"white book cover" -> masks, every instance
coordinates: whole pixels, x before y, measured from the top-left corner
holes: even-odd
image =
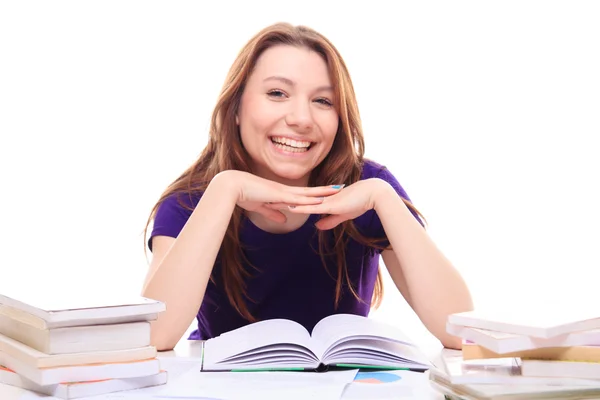
[[[551,313],[534,312],[528,313],[523,311],[516,313],[512,310],[486,312],[479,310],[457,313],[449,315],[447,322],[454,325],[476,328],[505,333],[524,335],[546,339],[574,332],[600,329],[600,314],[593,315],[572,313],[563,315]]]
[[[477,344],[490,350],[496,353],[502,354],[548,347],[592,346],[600,346],[600,329],[578,332],[574,332],[556,336],[549,338],[542,338],[525,335],[514,334],[456,325],[448,322],[446,328],[447,332],[453,335]]]
[[[162,371],[157,374],[132,378],[110,379],[84,382],[62,383],[43,386],[37,384],[23,377],[11,370],[0,366],[0,383],[6,384],[45,395],[68,400],[138,389],[162,385],[167,382],[167,371]]]
[[[518,374],[520,364],[519,360],[511,359],[504,359],[505,365],[499,365],[502,361],[498,359],[494,360],[491,367],[486,370],[483,366],[479,366],[479,371],[467,368],[467,372],[463,371],[462,359],[460,352],[444,350],[435,368],[430,369],[428,376],[432,387],[453,399],[474,400],[478,399],[501,400],[517,399],[521,400],[532,399],[591,399],[600,397],[600,380],[575,379],[571,378],[528,377]],[[478,361],[474,364],[483,362]]]
[[[474,384],[519,385],[543,385],[566,386],[587,386],[600,389],[600,380],[596,379],[585,379],[562,376],[546,377],[548,376],[536,376],[524,375],[522,372],[522,360],[515,358],[481,359],[479,360],[464,360],[459,356],[457,357],[448,357],[444,358],[444,365],[447,376],[451,384],[456,385]]]
[[[0,314],[0,334],[8,337],[47,354],[62,354],[132,349],[151,345],[151,325],[149,321],[115,324],[106,324],[68,327],[49,329],[42,329]]]
[[[158,313],[165,311],[166,307],[163,302],[138,296],[113,296],[109,293],[95,293],[91,292],[86,294],[76,293],[70,295],[66,293],[60,296],[51,296],[45,297],[23,293],[15,295],[0,294],[0,314],[31,324],[42,329],[68,326],[97,324],[104,323],[118,323],[150,320],[155,319]]]
[[[5,353],[0,351],[0,364],[37,384],[42,386],[69,382],[75,382],[137,377],[158,374],[160,371],[160,363],[157,358],[147,360],[123,363],[117,363],[95,364],[47,368],[35,368]]]
[[[596,362],[563,361],[543,360],[522,360],[521,372],[523,376],[534,377],[547,377],[555,380],[563,377],[567,378],[594,379],[600,383],[600,363]]]
[[[150,346],[120,350],[62,354],[52,355],[43,353],[17,341],[0,334],[0,351],[34,368],[49,368],[78,365],[116,363],[120,363],[151,359],[157,357],[157,351],[154,346]]]
[[[550,399],[563,400],[569,400],[596,399],[600,398],[600,389],[594,387],[576,386],[536,385],[537,384],[526,385],[484,384],[454,385],[450,384],[437,374],[430,374],[430,382],[433,388],[447,396],[446,398],[454,400],[546,400]]]

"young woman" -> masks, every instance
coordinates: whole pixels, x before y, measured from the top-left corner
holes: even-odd
[[[365,316],[381,301],[382,289],[379,261],[381,255],[397,288],[431,333],[446,347],[460,348],[460,340],[445,333],[447,314],[473,309],[470,294],[462,278],[426,234],[420,215],[395,177],[384,166],[363,158],[364,148],[363,134],[352,82],[343,59],[330,41],[310,28],[280,23],[263,29],[246,44],[231,67],[212,116],[209,142],[196,162],[168,187],[151,212],[146,229],[154,222],[147,244],[154,255],[143,287],[143,296],[166,302],[167,309],[152,326],[152,342],[160,351],[173,348],[196,316],[198,326],[189,339],[207,339],[257,320],[286,317],[302,324],[310,331],[321,318],[334,313],[351,313]]]

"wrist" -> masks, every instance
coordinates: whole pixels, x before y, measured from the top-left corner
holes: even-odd
[[[207,191],[214,191],[220,194],[224,201],[231,202],[235,205],[240,197],[240,188],[237,177],[239,171],[231,170],[227,170],[219,173],[212,179],[207,188]]]
[[[378,178],[374,178],[372,193],[372,208],[377,212],[387,202],[397,196],[397,194],[393,187],[387,182],[383,180]]]

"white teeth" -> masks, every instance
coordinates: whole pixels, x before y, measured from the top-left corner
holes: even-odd
[[[308,147],[294,147],[286,145],[279,143],[274,143],[275,147],[276,147],[287,152],[298,153],[300,153],[308,151]]]
[[[298,141],[287,138],[281,137],[272,137],[271,139],[274,143],[286,145],[289,147],[295,148],[306,149],[310,146],[311,142],[309,141]]]

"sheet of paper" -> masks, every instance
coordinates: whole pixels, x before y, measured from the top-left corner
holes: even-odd
[[[22,400],[37,400],[41,399],[46,400],[54,400],[54,397],[49,397],[45,395],[40,394],[16,387],[0,383],[0,399],[5,400],[11,400],[15,399]]]
[[[443,399],[443,395],[433,389],[430,384],[426,373],[407,371],[378,371],[374,372],[359,372],[356,376],[353,382],[347,385],[342,395],[341,400],[357,400],[410,399],[433,400]]]
[[[172,381],[158,392],[152,394],[153,399],[189,399],[202,400],[208,399],[231,400],[246,399],[275,400],[326,399],[339,400],[347,384],[352,382],[358,371],[354,370],[340,371],[330,371],[325,373],[303,372],[202,372],[195,370],[191,370]]]
[[[164,385],[112,393],[90,397],[86,397],[86,400],[133,400],[152,399],[165,388],[172,386],[177,380],[180,377],[191,371],[199,371],[201,363],[201,358],[161,357],[159,354],[161,369],[167,370],[168,374],[167,383]],[[193,400],[207,400],[200,397],[194,397]],[[44,399],[48,399],[46,396]]]
[[[199,370],[202,363],[201,358],[190,358],[168,357],[162,357],[159,355],[161,369],[168,371],[168,382],[171,382],[191,370]]]

